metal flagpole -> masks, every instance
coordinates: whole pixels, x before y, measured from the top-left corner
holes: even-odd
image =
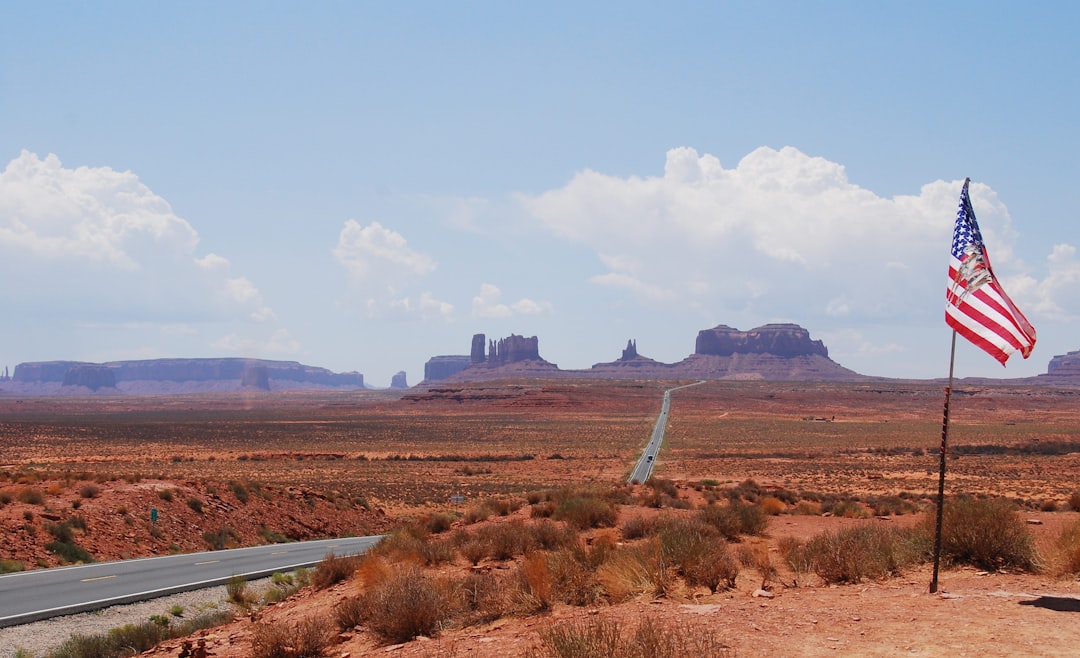
[[[948,431],[949,427],[949,407],[954,375],[955,350],[957,333],[954,329],[952,336],[948,385],[945,392],[940,450],[939,477],[937,503],[933,574],[929,589],[929,593],[936,593],[938,589],[938,581],[942,539],[944,495]]]

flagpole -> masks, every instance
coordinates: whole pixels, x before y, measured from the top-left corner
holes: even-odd
[[[937,592],[942,539],[944,495],[948,431],[949,427],[949,405],[954,376],[955,349],[957,333],[955,329],[952,333],[949,374],[948,384],[945,391],[940,451],[939,474],[935,533],[933,574],[929,589],[932,594]]]

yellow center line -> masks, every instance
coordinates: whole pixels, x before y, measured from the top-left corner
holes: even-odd
[[[89,582],[107,579],[114,578],[117,576],[113,575],[106,575],[108,576],[95,577],[83,579],[79,582]]]
[[[196,566],[212,564],[219,562],[219,560],[209,560],[211,561],[207,561],[199,562],[195,563]]]

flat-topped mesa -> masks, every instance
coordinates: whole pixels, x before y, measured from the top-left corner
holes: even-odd
[[[398,371],[392,378],[390,386],[391,389],[405,389],[409,388],[407,381],[407,376],[405,371]]]
[[[116,381],[114,371],[106,366],[100,365],[81,364],[72,366],[64,373],[62,386],[66,387],[79,386],[95,391],[104,388],[116,389]]]
[[[721,324],[715,328],[699,331],[696,341],[695,354],[703,355],[730,356],[737,354],[770,354],[783,357],[811,356],[815,355],[828,358],[828,351],[821,340],[811,340],[807,330],[797,324],[768,324],[744,332]]]

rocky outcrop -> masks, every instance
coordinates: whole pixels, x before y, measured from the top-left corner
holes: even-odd
[[[822,341],[811,339],[808,330],[794,324],[768,324],[745,332],[723,325],[698,333],[694,354],[676,363],[663,363],[641,355],[638,351],[636,340],[630,338],[617,361],[594,364],[589,370],[561,370],[539,357],[537,338],[512,335],[498,341],[489,341],[487,354],[480,358],[486,337],[481,333],[473,336],[471,356],[433,358],[425,367],[425,381],[478,381],[511,377],[643,379],[694,379],[860,381],[870,379],[832,362]],[[436,379],[430,375],[448,373]]]
[[[64,374],[62,386],[67,387],[84,387],[93,391],[104,388],[115,389],[116,383],[114,372],[110,368],[99,365],[87,365],[83,364],[70,367]]]
[[[392,378],[390,386],[391,389],[405,389],[409,388],[407,383],[406,372],[404,371],[398,371]]]
[[[164,359],[108,362],[102,364],[68,361],[34,362],[17,364],[12,384],[27,391],[46,394],[62,386],[69,371],[73,371],[72,377],[91,377],[93,371],[93,381],[105,382],[105,369],[111,374],[115,387],[124,393],[157,393],[214,392],[237,390],[245,386],[270,390],[324,388],[364,388],[363,375],[357,372],[339,373],[294,362],[236,358],[214,359]]]
[[[542,361],[538,349],[538,338],[534,336],[528,338],[518,335],[512,334],[507,337],[490,341],[487,362],[493,364],[503,365],[523,361]]]
[[[430,382],[446,379],[466,369],[474,362],[471,356],[457,355],[434,356],[425,363],[424,376],[424,380]]]
[[[485,334],[473,334],[469,356],[448,355],[433,357],[426,363],[424,383],[447,380],[452,381],[474,381],[504,377],[537,377],[558,376],[559,371],[557,366],[546,361],[539,355],[537,336],[527,337],[514,334],[504,338],[488,341]]]
[[[786,358],[815,355],[828,358],[828,351],[821,340],[811,340],[807,330],[796,324],[768,324],[744,332],[724,325],[699,332],[696,340],[695,355],[731,356],[737,354],[768,354]]]

